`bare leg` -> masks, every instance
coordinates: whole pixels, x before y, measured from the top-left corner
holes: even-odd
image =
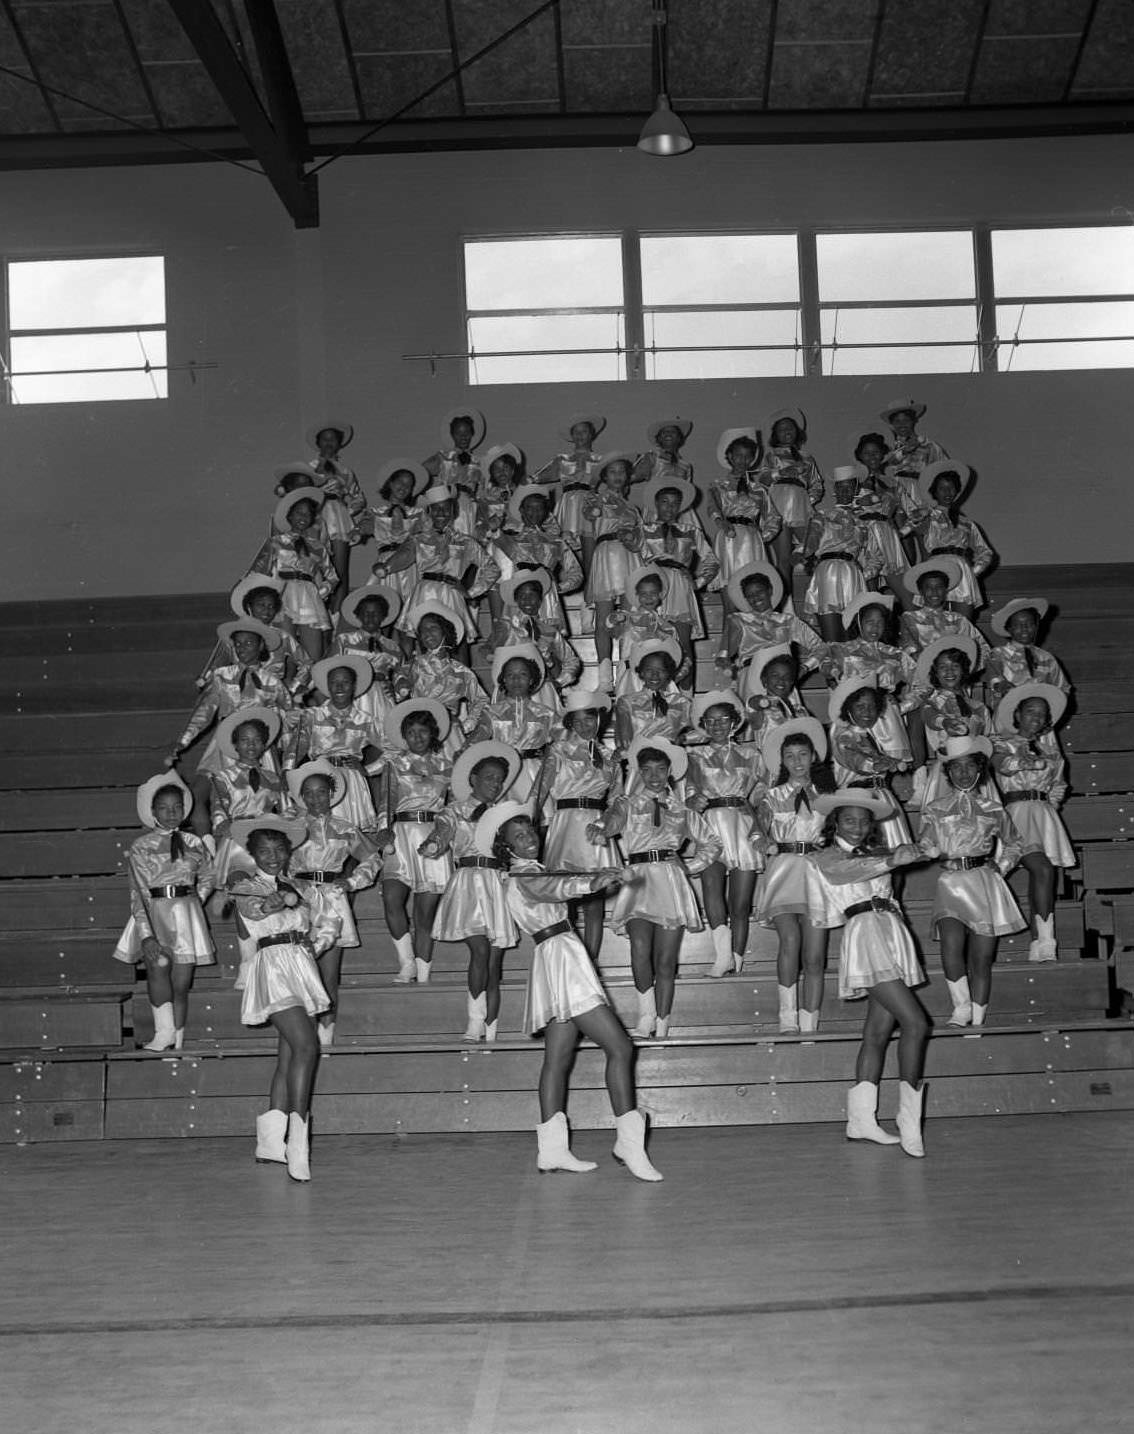
[[[396,940],[408,934],[410,929],[407,906],[411,890],[403,883],[395,880],[383,880],[381,884],[384,911],[388,928],[392,937]]]
[[[684,656],[689,664],[689,672],[682,681],[681,686],[692,690],[695,686],[697,657],[693,646],[692,633],[692,623],[678,618],[673,619],[678,641]]]
[[[413,898],[413,940],[415,957],[427,963],[432,961],[433,947],[432,926],[440,898],[440,893],[416,892]]]
[[[773,560],[785,583],[785,589],[790,595],[792,583],[792,530],[783,526],[772,541],[772,554]]]
[[[803,918],[794,914],[773,917],[773,923],[779,939],[779,947],[777,957],[777,979],[779,986],[794,987],[799,979],[803,929]]]
[[[633,1044],[612,1010],[609,1006],[600,1006],[575,1018],[575,1024],[584,1035],[602,1048],[606,1057],[605,1078],[608,1093],[615,1116],[620,1116],[635,1108],[636,1104],[633,1076]]]
[[[653,942],[655,973],[655,987],[658,1017],[668,1017],[672,1010],[679,955],[686,928],[668,929],[655,926]]]
[[[967,930],[961,922],[953,918],[943,918],[938,924],[938,937],[944,974],[947,980],[958,981],[967,974],[965,956]]]
[[[467,977],[467,983],[469,994],[476,997],[485,993],[488,986],[490,947],[487,937],[482,936],[472,936],[467,938],[467,945],[470,953]]]
[[[324,639],[324,630],[299,625],[296,630],[297,639],[309,657],[314,661],[318,661],[323,655]]]
[[[342,948],[336,945],[316,958],[325,990],[330,1000],[330,1008],[319,1016],[319,1024],[333,1024],[337,1013],[342,957]]]
[[[732,938],[732,950],[743,958],[747,950],[753,899],[757,877],[757,872],[744,870],[733,870],[728,877],[728,904]]]
[[[539,1096],[541,1121],[545,1122],[566,1108],[567,1083],[574,1060],[578,1037],[578,1031],[573,1020],[552,1020],[544,1032],[544,1057],[539,1080]]]
[[[194,799],[192,811],[189,818],[190,829],[198,836],[208,835],[211,829],[210,821],[212,788],[207,774],[198,772],[190,779],[189,784]]]
[[[856,1078],[878,1084],[881,1076],[886,1046],[895,1024],[899,1027],[899,1073],[902,1080],[915,1089],[920,1085],[924,1069],[925,1050],[929,1035],[929,1020],[919,1000],[911,990],[899,981],[888,981],[871,988],[868,997],[868,1011],[856,1071]],[[885,1040],[880,1038],[883,1028],[886,1032]]]
[[[594,637],[597,661],[611,660],[613,649],[613,635],[607,623],[613,609],[613,603],[606,600],[595,600]]]
[[[705,913],[709,926],[715,928],[724,925],[728,919],[725,889],[727,870],[721,862],[713,862],[701,875]]]
[[[160,966],[155,961],[145,960],[148,998],[153,1007],[173,1003],[172,965]]]
[[[187,1023],[189,994],[192,987],[196,968],[195,964],[181,963],[174,963],[169,967],[172,996],[174,1028],[183,1031]]]
[[[835,643],[843,641],[844,634],[841,615],[837,613],[819,613],[818,620],[821,636],[826,643]]]
[[[1054,909],[1055,886],[1055,868],[1044,853],[1036,853],[1022,857],[1022,864],[1028,873],[1029,903],[1033,929],[1033,934],[1038,936],[1038,930],[1035,925],[1036,918],[1048,918]]]
[[[945,605],[948,609],[963,616],[971,622],[975,611],[973,604],[951,601],[947,601]]]
[[[331,557],[338,581],[330,596],[328,607],[332,613],[337,612],[348,589],[350,558],[350,546],[344,539],[336,538],[331,540]]]
[[[287,1102],[286,1109],[297,1114],[303,1119],[307,1119],[318,1051],[318,1045],[314,1022],[303,1007],[295,1006],[273,1014],[268,1018],[291,1050],[286,1074]]]
[[[967,949],[972,1000],[976,1004],[987,1006],[989,1002],[992,966],[998,945],[998,937],[980,935],[970,932],[968,936]]]
[[[634,985],[639,993],[644,993],[650,990],[654,983],[653,937],[654,929],[651,923],[638,919],[630,919],[627,923],[630,945],[631,962]]]
[[[604,901],[602,897],[568,902],[568,912],[572,925],[576,925],[581,914],[583,924],[583,943],[592,961],[597,962],[604,934]]]
[[[815,927],[800,917],[802,932],[802,952],[803,980],[801,1006],[804,1010],[817,1013],[821,1007],[824,990],[824,974],[828,943],[828,932],[824,929]]]
[[[491,947],[489,951],[486,990],[486,1024],[493,1025],[499,1017],[501,998],[500,991],[504,954],[503,948]]]
[[[277,1045],[277,1065],[273,1075],[270,1090],[270,1108],[287,1113],[289,1108],[288,1103],[289,1084],[288,1080],[292,1054],[290,1046],[282,1032],[279,1031]]]

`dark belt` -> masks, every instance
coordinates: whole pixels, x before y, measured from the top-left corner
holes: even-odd
[[[777,486],[777,485],[797,487],[806,491],[806,483],[802,479],[793,476],[791,477],[777,476],[773,478],[770,486]]]
[[[933,550],[928,554],[931,560],[933,556],[944,555],[950,555],[959,557],[971,564],[973,556],[971,548],[956,546],[944,546]]]
[[[689,571],[687,565],[676,559],[662,556],[654,558],[650,561],[656,566],[666,567],[679,570],[685,572]]]
[[[596,546],[602,543],[619,540],[619,533],[607,533],[597,536],[594,541]]]
[[[437,572],[429,571],[422,574],[422,581],[433,581],[447,584],[460,590],[466,592],[463,582],[459,579],[447,574]]]
[[[326,756],[322,759],[337,768],[354,767],[361,766],[361,758],[354,756]]]
[[[729,524],[736,524],[758,528],[761,526],[761,520],[753,517],[745,516],[736,516],[732,517],[726,517],[723,521]]]
[[[580,797],[576,798],[555,799],[556,811],[575,809],[593,810],[600,811],[605,809],[606,803],[601,799]]]
[[[900,916],[900,908],[891,899],[882,897],[874,897],[869,900],[852,905],[845,910],[844,916],[848,919],[854,916],[871,912],[889,912]]]
[[[195,886],[171,885],[164,885],[148,889],[149,897],[157,899],[174,899],[188,897],[196,894]]]
[[[584,482],[575,481],[564,485],[562,492],[565,493],[579,491],[591,491],[591,484]]]
[[[890,774],[881,774],[876,776],[854,780],[848,784],[849,787],[867,789],[881,789],[888,788],[890,780]]]
[[[991,857],[986,854],[978,856],[948,858],[942,861],[943,869],[947,871],[961,871],[975,869],[991,864]]]
[[[279,575],[280,579],[285,582],[290,581],[315,583],[315,579],[313,575],[296,571],[281,571]]]
[[[456,860],[455,868],[473,868],[502,870],[502,864],[499,859],[477,856],[475,857],[463,857]]]
[[[749,804],[745,799],[738,796],[727,796],[707,799],[706,810],[723,809],[729,808],[734,809],[742,809],[749,808]]]
[[[798,842],[778,842],[778,854],[790,854],[803,855],[820,849],[820,845],[816,843]]]
[[[422,811],[395,812],[393,819],[395,823],[402,822],[410,822],[427,824],[435,822],[438,811]]]
[[[857,563],[857,557],[853,554],[849,552],[841,550],[837,550],[829,552],[817,554],[817,562],[830,561],[843,561],[853,563]]]
[[[395,551],[401,547],[405,540],[403,539],[399,541],[380,545],[376,550],[376,555],[380,558],[383,553],[390,553]]]
[[[1024,801],[1050,802],[1049,793],[1033,789],[1007,792],[1003,797],[1003,802],[1005,806]]]
[[[305,946],[309,944],[306,937],[300,932],[291,932],[272,936],[262,937],[257,940],[257,950],[261,950],[278,945],[294,945]]]
[[[885,514],[873,510],[868,512],[860,512],[856,514],[860,521],[870,522],[872,521],[888,523],[892,520]]]
[[[630,854],[628,858],[629,864],[654,864],[678,859],[678,853],[677,849],[662,849],[654,851],[648,851]]]
[[[523,759],[538,759],[543,757],[547,743],[543,746],[535,747],[531,747],[523,749],[518,749],[518,755]]]
[[[298,879],[305,880],[317,884],[330,884],[342,875],[342,869],[332,871],[300,871],[295,874]]]
[[[569,921],[563,920],[538,930],[532,934],[533,943],[537,945],[558,935],[572,933],[573,929]]]

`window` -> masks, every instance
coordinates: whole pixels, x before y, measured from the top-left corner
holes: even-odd
[[[468,349],[468,380],[472,384],[617,380],[626,378],[626,345],[621,237],[616,235],[468,241],[464,246]]]
[[[794,376],[802,373],[798,244],[797,235],[695,235],[643,236],[640,243],[645,359],[646,379]]]
[[[6,359],[6,397],[18,404],[166,398],[167,394],[164,261],[158,256],[10,261],[5,267],[9,349]]]
[[[997,303],[998,365],[1001,371],[1042,369],[1134,367],[1134,229],[1127,225],[1111,227],[993,230],[991,235],[993,274]]]
[[[884,374],[976,371],[980,365],[973,237],[971,231],[932,231],[928,232],[818,234],[816,238],[822,365],[824,374]]]

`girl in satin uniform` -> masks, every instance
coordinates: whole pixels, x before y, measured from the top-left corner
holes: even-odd
[[[775,929],[778,938],[777,969],[779,1024],[780,1033],[815,1032],[819,1024],[828,941],[827,930],[811,923],[806,890],[807,856],[822,846],[826,817],[815,808],[820,789],[816,784],[815,766],[827,757],[827,739],[822,725],[813,717],[802,717],[773,728],[763,742],[763,761],[770,783],[758,806],[758,822],[768,841],[765,873],[757,895],[757,921]],[[802,1005],[798,988],[802,968]]]
[[[275,510],[272,535],[251,569],[279,579],[283,582],[283,610],[294,627],[298,640],[313,662],[322,656],[331,622],[326,605],[335,591],[339,579],[327,549],[315,533],[324,496],[320,488],[294,490],[279,501]]]
[[[373,670],[364,657],[356,654],[323,659],[312,667],[313,685],[327,700],[300,713],[293,753],[284,763],[290,768],[310,758],[323,757],[344,774],[347,789],[337,816],[364,831],[376,830],[376,813],[366,767],[369,754],[375,754],[379,738],[375,712],[358,701],[373,683]],[[388,703],[384,702],[378,711],[388,710]]]
[[[503,743],[519,753],[523,763],[510,794],[516,799],[523,800],[531,796],[550,745],[560,736],[559,715],[534,695],[543,684],[546,674],[540,651],[531,643],[496,649],[492,670],[493,682],[500,695],[482,710],[470,739],[475,742],[493,740]]]
[[[611,698],[604,692],[575,688],[565,694],[563,721],[567,735],[550,748],[532,810],[538,818],[544,812],[545,802],[551,805],[545,844],[545,864],[553,870],[592,872],[612,865],[616,856],[612,844],[592,842],[587,831],[622,790],[621,765],[600,743],[602,721],[611,709]],[[569,904],[573,919],[581,905],[584,945],[592,961],[597,961],[603,935],[603,902],[593,900]]]
[[[991,972],[999,937],[1026,929],[1026,923],[1004,878],[1020,861],[1025,843],[996,796],[983,787],[993,746],[987,737],[970,735],[948,738],[941,756],[948,787],[941,796],[923,807],[918,847],[925,859],[941,861],[932,917],[953,1009],[949,1026],[984,1025],[990,998]]]
[[[708,499],[709,510],[717,519],[717,529],[713,544],[720,566],[719,572],[710,585],[711,590],[721,590],[726,613],[730,611],[729,582],[736,573],[754,562],[764,562],[767,558],[767,546],[779,532],[782,521],[766,487],[757,480],[756,472],[761,446],[757,430],[750,428],[726,429],[718,441],[717,460],[722,471],[711,483]]]
[[[560,1171],[586,1173],[597,1168],[595,1163],[579,1160],[570,1152],[566,1108],[568,1078],[580,1032],[592,1039],[604,1051],[606,1083],[618,1133],[612,1154],[639,1179],[656,1182],[663,1178],[645,1155],[646,1118],[636,1107],[632,1068],[633,1048],[609,1003],[592,964],[567,919],[566,901],[608,892],[635,879],[629,869],[606,867],[585,875],[547,874],[539,859],[539,836],[526,806],[507,801],[488,811],[477,825],[477,845],[482,854],[499,859],[506,869],[504,884],[507,903],[518,930],[532,935],[535,949],[525,995],[524,1028],[531,1035],[544,1034],[544,1060],[539,1083],[541,1123],[537,1126],[537,1167],[541,1173]]]
[[[317,964],[330,1005],[319,1017],[317,1029],[321,1047],[328,1050],[334,1041],[343,948],[357,948],[361,945],[349,896],[374,884],[382,860],[379,850],[350,822],[333,815],[332,808],[342,804],[347,785],[342,771],[320,758],[288,772],[287,783],[294,804],[305,814],[306,838],[293,849],[291,859],[295,879],[308,884],[313,917],[329,934],[330,944],[317,955]]]
[[[450,721],[448,736],[443,739],[445,754],[453,760],[462,747],[464,737],[473,731],[489,699],[473,670],[454,655],[458,631],[448,607],[426,600],[415,604],[417,653],[412,659],[403,680],[394,684],[400,698],[428,698],[436,701],[446,708]]]
[[[583,564],[586,574],[584,599],[587,606],[593,608],[596,651],[599,661],[597,685],[605,689],[613,687],[611,618],[630,590],[629,575],[639,565],[635,555],[640,542],[641,512],[628,498],[633,455],[621,451],[604,455],[597,466],[594,492],[581,503]]]
[[[659,737],[636,739],[627,755],[628,766],[638,779],[628,794],[617,799],[591,830],[594,841],[621,835],[630,866],[643,881],[621,888],[611,909],[611,924],[618,933],[629,935],[634,982],[638,994],[639,1018],[632,1034],[644,1037],[668,1035],[680,949],[686,930],[703,930],[700,910],[689,877],[698,875],[721,856],[721,839],[670,784],[683,778],[687,769],[686,751]],[[680,850],[689,843],[689,853],[683,857]]]
[[[816,927],[843,927],[838,989],[842,1000],[868,999],[862,1039],[856,1062],[855,1084],[848,1093],[846,1137],[885,1145],[900,1144],[905,1153],[917,1159],[925,1155],[922,1128],[925,1089],[922,1080],[930,1022],[912,989],[925,981],[910,933],[893,896],[891,871],[918,860],[918,850],[910,844],[880,850],[874,845],[878,822],[888,818],[893,800],[885,791],[845,788],[816,797],[815,809],[827,818],[824,848],[808,857],[807,882],[809,918]],[[878,1091],[888,1044],[897,1028],[899,1081],[898,1137],[887,1133],[877,1122]]]
[[[331,595],[331,610],[336,610],[346,592],[348,583],[350,548],[358,543],[361,537],[360,525],[366,512],[366,500],[354,470],[340,460],[340,452],[354,439],[353,425],[338,421],[328,421],[309,430],[306,438],[319,455],[308,464],[315,475],[314,481],[323,494],[321,517],[338,583]]]
[[[721,856],[702,872],[702,896],[714,949],[714,962],[708,974],[718,979],[742,971],[747,948],[752,905],[758,872],[763,868],[763,837],[756,825],[754,807],[762,789],[757,751],[752,743],[735,740],[746,719],[742,703],[734,692],[721,690],[697,696],[692,704],[692,721],[708,738],[706,744],[688,747],[689,766],[686,781],[686,801],[691,808],[701,813],[707,826],[714,831],[721,844]]]
[[[1029,961],[1044,962],[1057,960],[1054,907],[1057,868],[1067,869],[1077,865],[1068,831],[1057,812],[1067,794],[1066,766],[1054,729],[1067,709],[1067,693],[1054,685],[1036,682],[1013,687],[1002,699],[996,711],[992,764],[1008,815],[1026,845],[1021,863],[1028,873],[1029,900],[1034,936],[1029,949]]]
[[[433,945],[432,929],[441,897],[453,873],[448,853],[431,860],[419,852],[447,799],[453,766],[443,747],[450,728],[450,715],[442,702],[418,697],[401,702],[386,715],[385,746],[380,765],[383,799],[377,843],[387,850],[381,876],[385,916],[398,955],[399,969],[394,979],[395,984],[426,983],[430,980]],[[412,928],[408,908],[412,898]]]
[[[592,492],[603,458],[594,452],[593,444],[606,426],[606,418],[596,414],[576,414],[569,418],[560,436],[571,445],[570,449],[561,451],[535,475],[537,481],[561,485],[555,517],[564,533],[582,533],[584,529],[583,511],[587,498]]]
[[[493,1042],[496,1038],[500,1004],[500,987],[504,950],[517,945],[518,935],[504,896],[501,862],[478,851],[475,836],[477,822],[512,786],[521,770],[520,754],[502,743],[487,741],[471,744],[455,762],[451,782],[453,798],[438,814],[431,833],[418,849],[420,856],[434,861],[449,853],[454,868],[438,906],[432,933],[436,940],[465,943],[469,950],[467,1012],[469,1018],[463,1040]]]
[[[773,542],[776,564],[785,581],[789,583],[795,553],[801,550],[812,514],[822,500],[824,492],[823,479],[815,459],[805,452],[807,419],[800,409],[784,408],[772,414],[765,429],[770,439],[757,473],[758,480],[767,487],[773,504],[781,517],[782,525]]]
[[[917,480],[924,506],[914,523],[929,561],[942,554],[954,557],[959,571],[959,581],[948,591],[948,604],[952,610],[971,620],[984,601],[979,578],[993,563],[994,555],[981,529],[960,511],[959,505],[971,481],[971,470],[965,464],[952,460],[944,460],[926,468]]]
[[[214,886],[213,856],[199,836],[179,830],[192,808],[193,796],[181,779],[168,770],[140,785],[136,794],[139,819],[147,830],[132,843],[126,855],[131,914],[112,956],[133,966],[140,960],[145,962],[148,995],[154,1018],[155,1035],[143,1048],[156,1051],[182,1047],[188,1012],[188,1001],[196,966],[215,964],[215,950],[202,906]]]

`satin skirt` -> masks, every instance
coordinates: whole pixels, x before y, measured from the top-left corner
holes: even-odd
[[[418,603],[428,601],[435,602],[449,610],[458,640],[476,641],[479,637],[479,632],[463,590],[442,581],[422,579],[415,585],[412,602],[402,612],[396,624],[397,630],[410,633],[415,633],[414,611]]]
[[[706,634],[701,614],[700,605],[692,578],[687,569],[662,567],[668,585],[660,610],[673,621],[690,623],[692,639],[702,639]]]
[[[633,606],[634,594],[627,592],[629,575],[632,570],[641,564],[641,558],[631,553],[618,538],[596,544],[584,592],[586,604],[593,604],[598,601],[611,602],[618,598]]]
[[[1041,849],[1054,867],[1067,868],[1075,866],[1076,860],[1069,833],[1055,809],[1047,802],[1029,801],[1010,804],[1007,808],[1010,819],[1025,843],[1025,848]]]
[[[529,1035],[539,1034],[552,1020],[566,1021],[609,1003],[605,992],[584,946],[576,935],[561,934],[542,942],[535,948],[524,1000],[523,1026]]]
[[[866,590],[866,581],[862,570],[858,563],[840,559],[821,559],[816,566],[805,595],[804,609],[807,614],[814,615],[841,614],[853,599]]]
[[[502,879],[498,871],[490,868],[459,868],[454,870],[438,906],[432,933],[435,940],[463,943],[470,936],[485,936],[493,947],[506,949],[518,944],[518,933],[506,901]]]
[[[331,624],[327,610],[314,582],[287,580],[281,597],[283,612],[295,626],[302,626],[320,630],[330,630]]]
[[[620,864],[616,849],[612,843],[593,844],[586,839],[586,828],[603,817],[601,811],[574,808],[553,811],[548,826],[544,852],[544,865],[549,869],[589,872]]]
[[[618,934],[625,936],[629,920],[645,920],[666,929],[703,930],[703,924],[697,898],[682,864],[675,859],[653,864],[641,864],[633,868],[635,876],[641,876],[643,881],[621,887],[615,897],[610,913],[610,924]]]
[[[351,517],[349,509],[343,500],[333,497],[326,497],[319,513],[328,541],[348,541],[348,536],[355,527],[354,521]]]
[[[298,945],[280,945],[257,950],[242,968],[237,985],[242,991],[241,1023],[248,1026],[265,1024],[270,1015],[289,1008],[302,1006],[311,1017],[329,1009],[330,1004],[313,955],[306,947]]]
[[[811,519],[813,511],[807,491],[798,485],[772,482],[769,489],[769,496],[782,518],[784,527],[805,528]]]
[[[747,808],[714,808],[705,811],[703,815],[706,823],[722,841],[722,853],[718,860],[727,870],[758,871],[762,868],[762,858],[750,838],[757,831],[754,814]]]
[[[852,917],[843,930],[839,972],[839,994],[841,999],[852,1000],[866,996],[872,987],[887,981],[900,981],[908,987],[918,986],[925,981],[911,936],[903,920],[894,913],[871,911]]]
[[[430,835],[433,830],[432,823],[396,822],[393,827],[395,845],[386,852],[380,879],[400,882],[415,893],[440,894],[444,891],[453,874],[452,862],[448,853],[433,859],[422,857],[417,849]]]
[[[187,897],[153,898],[150,903],[151,924],[154,937],[170,955],[174,964],[205,965],[215,964],[215,949],[200,900],[195,894]],[[141,960],[142,934],[135,919],[131,915],[112,954],[119,961],[134,964]]]
[[[943,872],[938,879],[932,917],[934,933],[938,934],[940,920],[954,918],[977,935],[1000,936],[1023,931],[1027,925],[1005,879],[989,865],[973,869]]]
[[[756,920],[761,926],[771,927],[776,917],[795,915],[806,918],[809,911],[806,893],[806,877],[809,859],[804,855],[790,852],[776,855],[770,859],[756,895]]]
[[[332,944],[342,948],[356,948],[361,944],[348,893],[331,883],[301,883],[310,902],[313,925],[318,925],[320,930],[334,928],[337,934]]]
[[[713,548],[720,564],[720,573],[707,585],[711,591],[719,591],[726,587],[733,574],[747,564],[758,561],[767,561],[767,549],[758,527],[745,524],[738,524],[733,527],[726,526],[718,532],[713,542]]]

